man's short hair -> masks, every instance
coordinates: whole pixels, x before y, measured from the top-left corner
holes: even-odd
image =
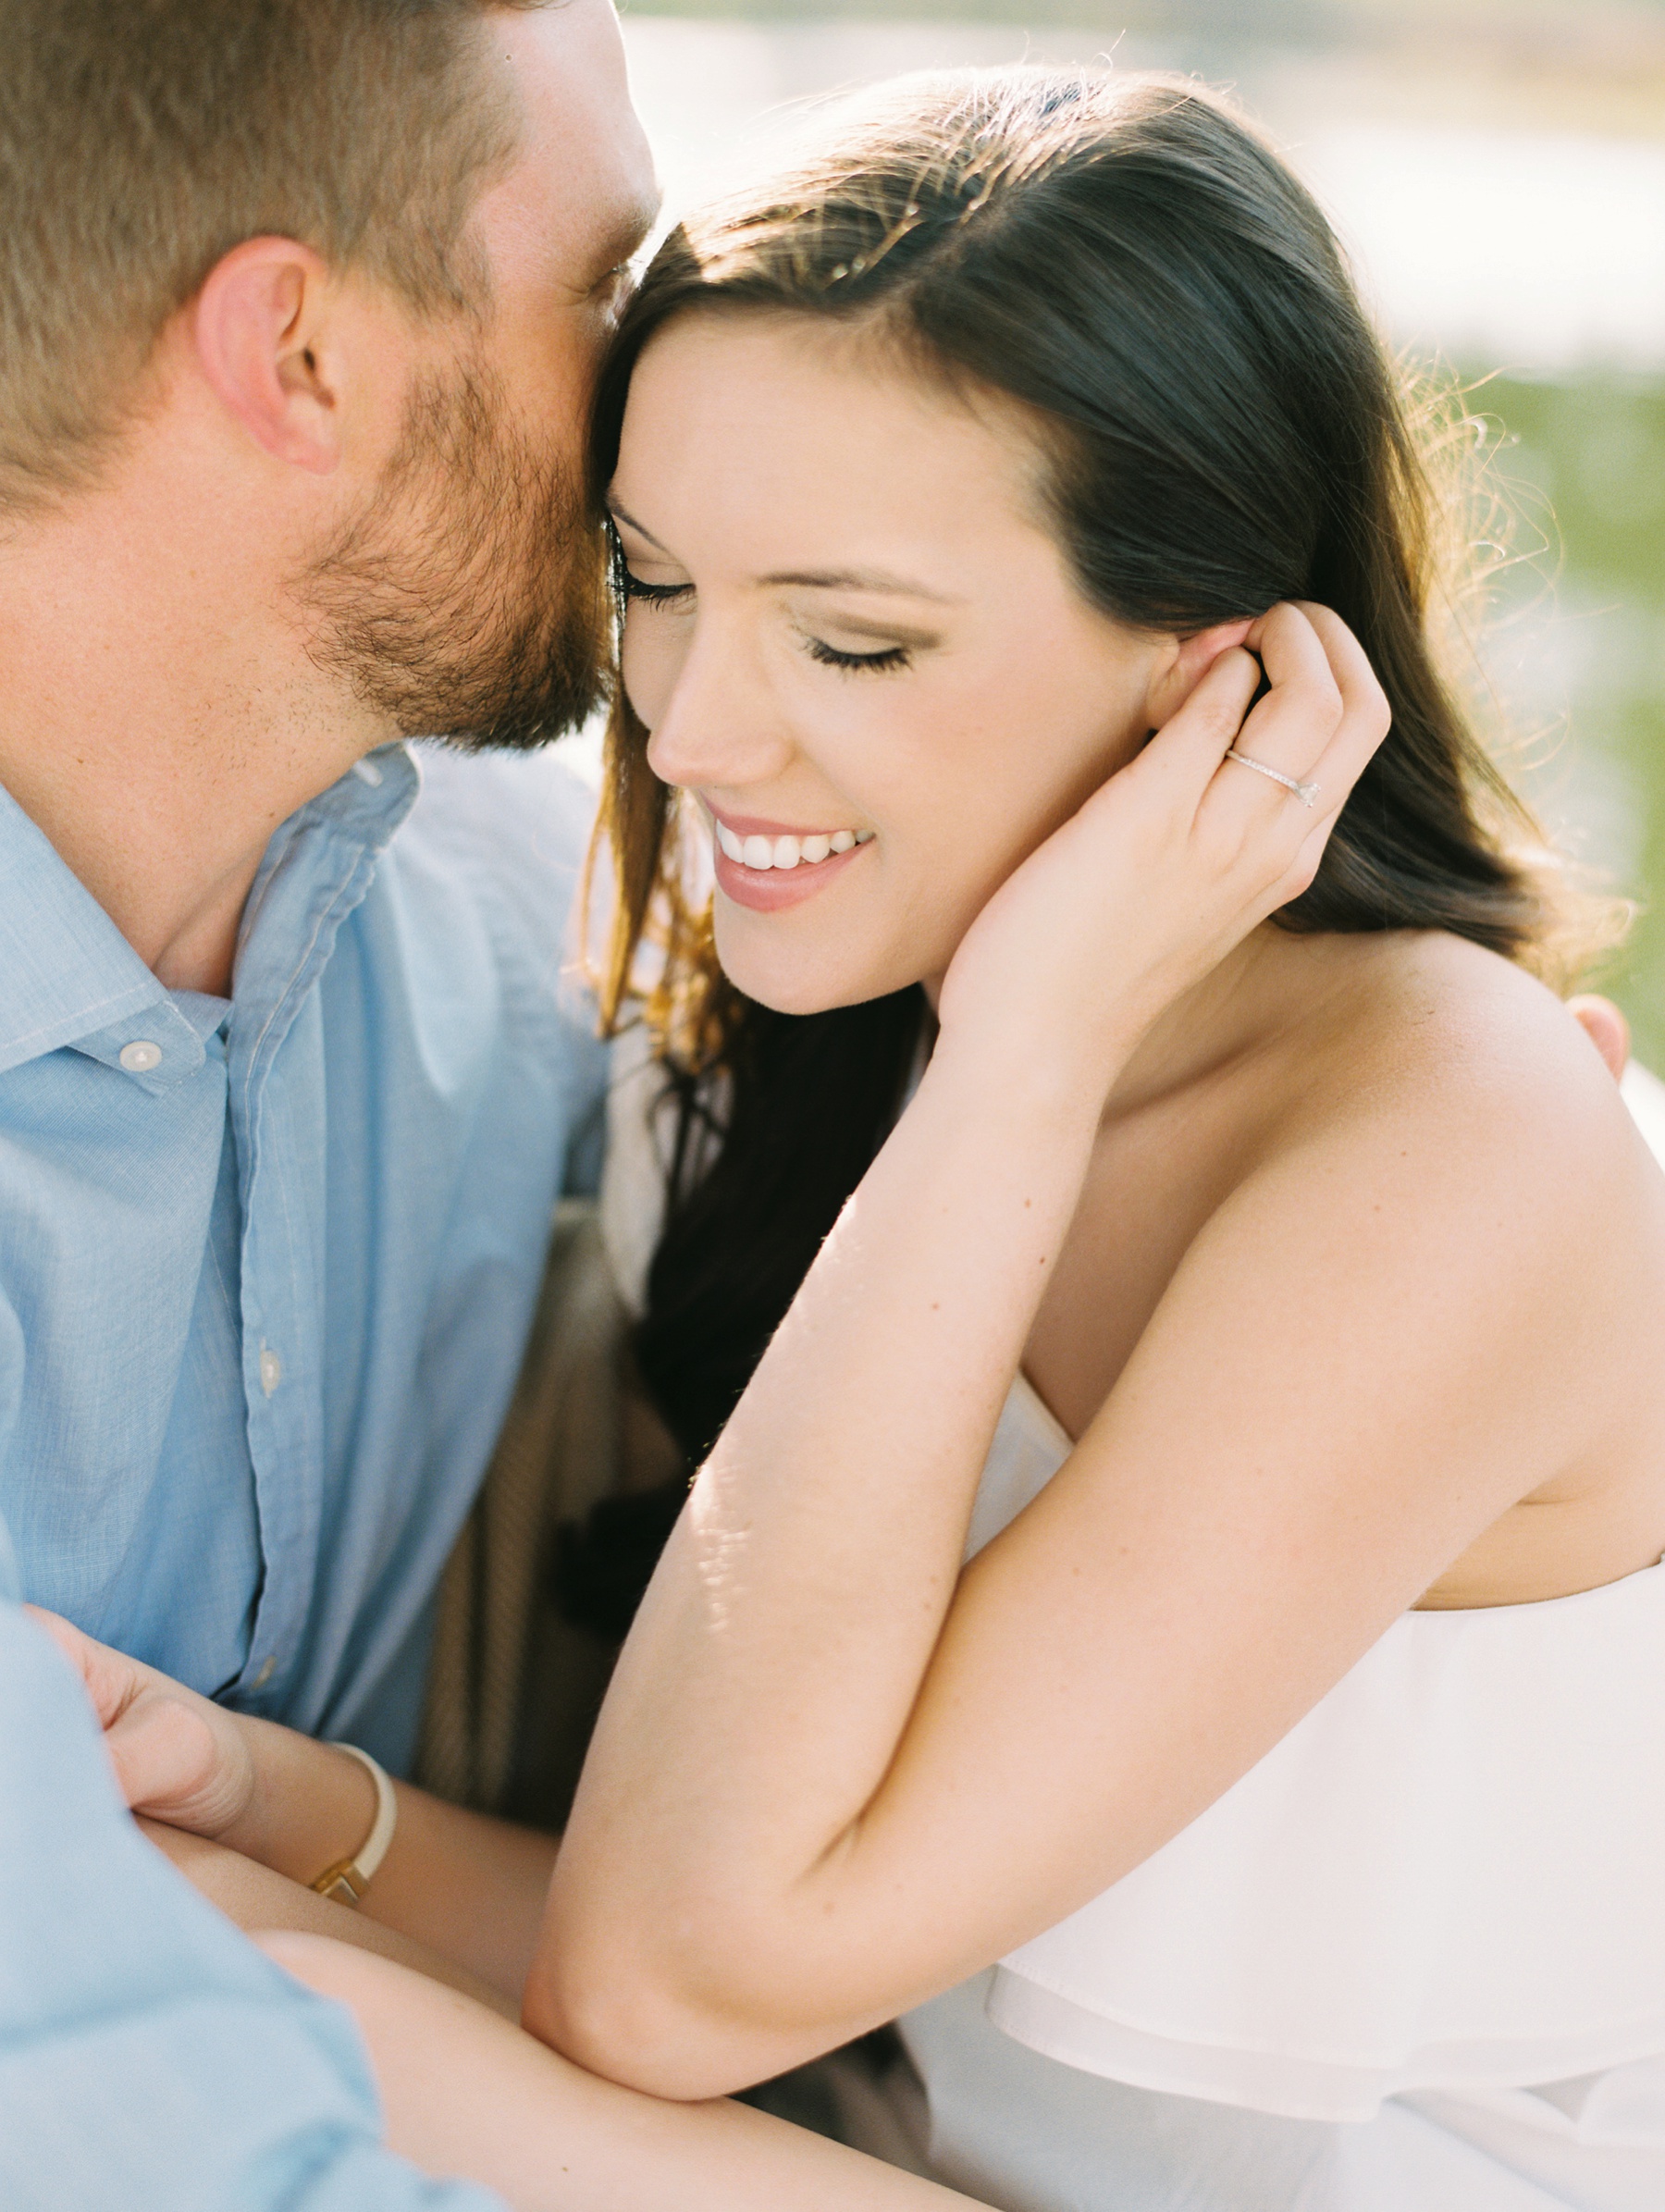
[[[513,157],[517,119],[508,90],[495,88],[484,65],[487,6],[536,7],[544,0],[0,0],[0,507],[19,508],[89,481],[133,412],[143,365],[167,319],[191,300],[216,262],[240,241],[262,234],[293,237],[338,266],[356,266],[391,282],[419,312],[462,307],[480,295],[486,274],[469,256],[465,222],[479,189]]]

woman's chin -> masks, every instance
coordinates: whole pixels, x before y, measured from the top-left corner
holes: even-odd
[[[805,1016],[825,1012],[838,1007],[861,1003],[878,994],[858,990],[844,991],[820,990],[805,979],[750,973],[743,965],[738,973],[724,961],[721,962],[729,980],[745,997],[771,1010],[783,1014]]]
[[[727,926],[720,906],[716,919],[715,945],[718,960],[728,981],[747,999],[783,1015],[807,1016],[867,1002],[900,987],[912,978],[892,982],[853,968],[847,959],[816,960],[798,946],[788,958],[785,946],[758,944],[754,931],[743,921],[737,926]]]

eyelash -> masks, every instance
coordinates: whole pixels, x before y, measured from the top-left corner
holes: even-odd
[[[619,568],[619,582],[623,598],[627,600],[639,600],[653,605],[669,605],[684,599],[691,595],[695,587],[691,585],[673,586],[650,584],[635,576],[621,562]]]
[[[820,664],[852,673],[881,673],[896,672],[910,665],[911,655],[907,648],[896,647],[868,654],[853,654],[843,652],[817,638],[808,637],[806,643],[810,658]]]
[[[804,640],[810,658],[819,664],[848,673],[882,673],[897,672],[910,665],[912,657],[908,648],[895,647],[867,654],[846,653],[810,636]],[[624,601],[639,601],[651,606],[667,607],[685,600],[693,593],[693,585],[654,585],[635,576],[623,558],[621,547],[616,553],[616,577]]]

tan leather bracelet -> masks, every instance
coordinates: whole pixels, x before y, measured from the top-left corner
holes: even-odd
[[[372,1757],[356,1747],[342,1743],[332,1746],[361,1762],[370,1774],[376,1789],[376,1808],[370,1833],[357,1853],[330,1866],[310,1885],[317,1894],[354,1908],[358,1907],[369,1884],[384,1860],[394,1835],[398,1811],[396,1793],[388,1775]]]

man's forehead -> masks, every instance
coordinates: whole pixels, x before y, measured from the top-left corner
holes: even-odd
[[[487,15],[493,65],[506,73],[522,117],[521,153],[513,169],[487,197],[499,201],[498,216],[537,226],[547,253],[561,260],[573,282],[588,284],[635,253],[657,217],[660,194],[645,134],[631,105],[623,44],[611,0],[548,0],[545,6],[515,10],[493,9]]]

